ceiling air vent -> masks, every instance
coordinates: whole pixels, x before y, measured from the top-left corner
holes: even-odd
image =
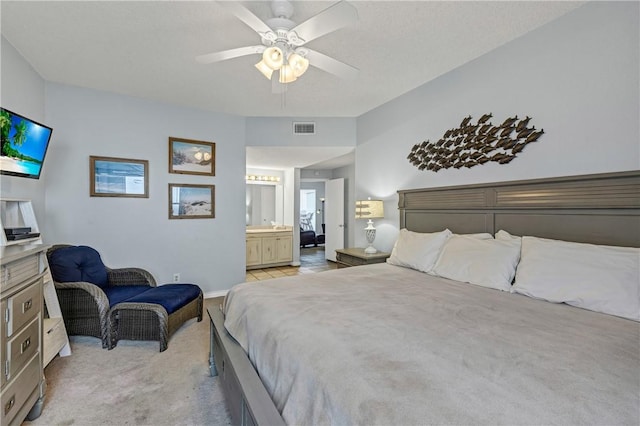
[[[315,123],[313,122],[294,122],[293,125],[293,130],[295,135],[310,135],[315,134]]]

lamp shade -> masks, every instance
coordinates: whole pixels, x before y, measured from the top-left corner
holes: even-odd
[[[290,64],[285,64],[280,68],[279,81],[279,82],[284,84],[293,82],[297,79],[296,75],[294,73],[293,69]]]
[[[384,214],[383,201],[379,200],[362,200],[360,201],[356,201],[356,210],[355,219],[361,219],[384,218]]]
[[[284,59],[282,50],[279,48],[274,46],[266,49],[263,53],[263,60],[266,65],[273,70],[278,70],[283,65]]]
[[[273,73],[273,69],[269,68],[264,61],[265,60],[262,60],[256,64],[255,65],[255,66],[267,79],[271,80],[272,75]]]
[[[293,70],[294,76],[299,77],[305,73],[309,65],[309,60],[304,57],[294,52],[288,58],[288,62],[291,66]]]

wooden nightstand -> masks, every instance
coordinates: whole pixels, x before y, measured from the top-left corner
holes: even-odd
[[[374,254],[367,254],[364,252],[364,248],[345,248],[336,250],[336,257],[338,268],[379,263],[384,263],[391,253],[382,252],[378,252]]]

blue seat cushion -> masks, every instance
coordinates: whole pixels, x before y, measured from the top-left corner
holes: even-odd
[[[131,298],[147,291],[156,287],[152,287],[148,285],[121,285],[117,286],[106,286],[102,288],[107,297],[109,301],[109,306],[111,307],[121,302],[127,301]]]
[[[154,287],[146,291],[130,298],[125,302],[150,303],[162,305],[169,314],[173,313],[198,297],[201,293],[199,286],[192,284],[167,284]]]
[[[57,249],[50,253],[48,257],[49,265],[54,281],[61,282],[88,282],[96,285],[100,287],[104,287],[108,285],[107,269],[103,263],[99,254],[95,249],[87,246],[70,246]]]

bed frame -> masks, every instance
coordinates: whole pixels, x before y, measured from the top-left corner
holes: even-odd
[[[640,247],[640,171],[531,180],[399,191],[400,227],[419,232],[433,232],[448,228],[455,233],[487,232],[492,234],[503,229],[515,235],[525,235],[579,242],[608,245]]]
[[[455,233],[496,232],[503,229],[515,235],[526,235],[580,242],[609,245],[640,247],[640,171],[625,172],[457,186],[399,191],[400,227],[417,232],[435,232],[448,228]],[[210,307],[208,311],[211,319],[211,342],[210,371],[212,376],[220,376],[233,424],[276,426],[285,424],[244,351],[224,328],[224,317],[219,307]]]

